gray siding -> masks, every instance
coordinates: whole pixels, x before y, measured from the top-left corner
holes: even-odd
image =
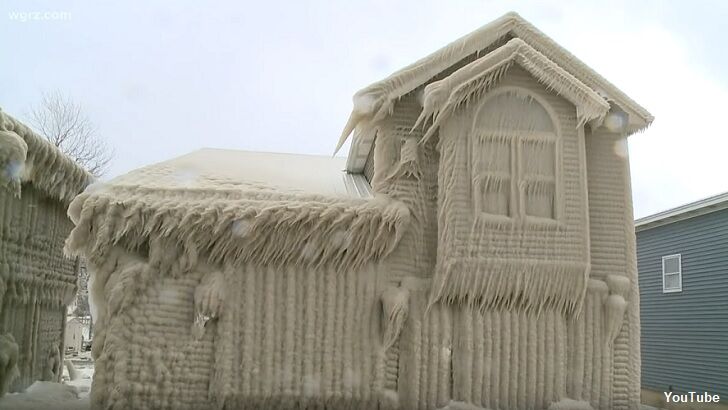
[[[637,252],[641,301],[642,351],[642,387],[662,391],[672,386],[675,391],[707,391],[728,398],[728,209],[637,232]],[[682,292],[672,293],[662,293],[662,257],[670,254],[682,254]]]

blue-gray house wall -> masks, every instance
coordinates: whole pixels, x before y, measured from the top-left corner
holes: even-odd
[[[641,302],[641,323],[642,387],[663,392],[671,387],[676,392],[705,391],[728,398],[728,209],[715,212],[643,230],[637,230],[637,253]],[[682,254],[682,292],[663,293],[662,282],[662,256]]]

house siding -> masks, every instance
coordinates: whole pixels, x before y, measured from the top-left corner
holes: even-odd
[[[10,392],[22,391],[36,380],[45,379],[44,371],[50,355],[63,352],[63,334],[65,326],[66,300],[75,293],[78,266],[75,260],[64,256],[63,245],[73,224],[66,215],[65,205],[48,197],[32,185],[25,184],[20,199],[6,191],[0,191],[0,271],[0,281],[4,281],[4,287],[0,283],[0,334],[10,333],[20,347],[18,362],[19,376],[10,385]],[[60,373],[55,378],[60,381]]]
[[[600,128],[597,132],[587,128],[585,142],[587,168],[591,262],[590,278],[604,280],[610,275],[624,276],[632,282],[637,281],[637,274],[629,166],[629,159],[624,150],[626,142],[622,135],[610,133]],[[638,408],[640,395],[639,386],[635,381],[640,379],[640,341],[639,294],[637,288],[633,286],[627,299],[628,305],[623,324],[614,342],[612,394],[610,408]],[[587,375],[577,372],[572,376],[576,380],[587,380]]]
[[[662,391],[671,388],[677,392],[703,391],[728,397],[728,210],[723,210],[637,232],[637,252],[641,301],[642,339],[642,387]],[[662,293],[662,256],[682,254],[682,292]]]

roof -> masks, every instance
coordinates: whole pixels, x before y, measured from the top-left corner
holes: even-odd
[[[722,210],[728,208],[728,192],[709,197],[648,216],[635,220],[635,227],[636,231],[641,231],[687,219]]]
[[[323,195],[335,197],[367,198],[372,196],[369,185],[362,175],[350,174],[345,171],[345,158],[338,157],[280,153],[257,152],[209,148],[204,148],[179,157],[132,171],[111,181],[110,184],[118,186],[143,186],[148,188],[173,189],[250,189],[282,193]]]
[[[330,266],[339,269],[356,269],[371,261],[378,261],[393,250],[409,223],[409,208],[383,194],[372,195],[363,176],[344,172],[344,158],[238,151],[206,148],[166,161],[132,171],[109,182],[92,184],[69,205],[68,213],[75,226],[66,243],[66,253],[73,255],[83,255],[93,263],[105,260],[113,247],[120,247],[132,251],[148,248],[150,263],[172,264],[195,260],[202,254],[212,263],[236,265],[251,263],[273,266],[293,265],[304,267]]]
[[[93,180],[93,176],[86,171],[78,164],[45,139],[34,132],[28,127],[9,115],[0,110],[0,189],[4,187],[11,190],[16,196],[20,196],[22,183],[30,183],[42,192],[51,197],[61,201],[67,203],[87,186]]]
[[[417,122],[419,123],[431,115],[435,119],[423,137],[424,141],[433,134],[439,123],[449,116],[455,109],[475,96],[480,95],[495,84],[498,80],[512,64],[517,63],[533,76],[570,101],[577,109],[580,123],[603,118],[609,110],[609,104],[595,92],[573,76],[558,66],[520,39],[514,38],[497,49],[459,69],[444,79],[431,83],[424,89],[423,110]]]
[[[347,170],[356,173],[361,172],[375,135],[371,130],[373,124],[389,115],[395,101],[403,96],[435,78],[438,74],[467,57],[482,52],[505,38],[511,37],[520,39],[591,89],[606,101],[617,106],[629,115],[628,134],[649,126],[653,119],[652,115],[615,86],[540,31],[516,13],[510,12],[488,24],[385,78],[364,88],[353,96],[354,107],[337,146],[337,151],[353,131],[354,135],[347,164]]]

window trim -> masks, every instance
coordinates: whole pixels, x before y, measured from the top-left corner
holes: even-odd
[[[551,229],[560,228],[563,217],[563,203],[557,199],[562,197],[561,192],[563,188],[562,173],[562,137],[561,126],[556,113],[551,105],[544,97],[529,89],[516,86],[503,86],[493,91],[485,97],[474,112],[468,143],[468,158],[470,173],[470,188],[472,209],[476,218],[499,225],[505,224],[510,225],[518,223],[541,228]],[[553,132],[535,131],[525,131],[514,130],[507,133],[510,140],[509,144],[511,148],[511,169],[510,173],[511,185],[508,215],[493,214],[481,211],[477,207],[473,189],[474,165],[473,139],[476,133],[482,135],[490,131],[486,129],[477,129],[478,113],[491,99],[503,94],[516,94],[522,97],[526,95],[538,103],[547,113],[551,121]],[[514,164],[514,157],[520,156],[521,147],[526,140],[546,139],[553,143],[555,153],[553,218],[540,217],[526,214],[523,194],[519,185],[524,171]],[[498,133],[504,134],[504,130],[492,130]]]
[[[675,293],[682,292],[682,259],[681,254],[670,254],[662,257],[662,293]],[[672,258],[677,258],[678,262],[678,272],[665,273],[665,261]],[[666,275],[678,275],[678,288],[666,288],[665,283],[665,279]]]

